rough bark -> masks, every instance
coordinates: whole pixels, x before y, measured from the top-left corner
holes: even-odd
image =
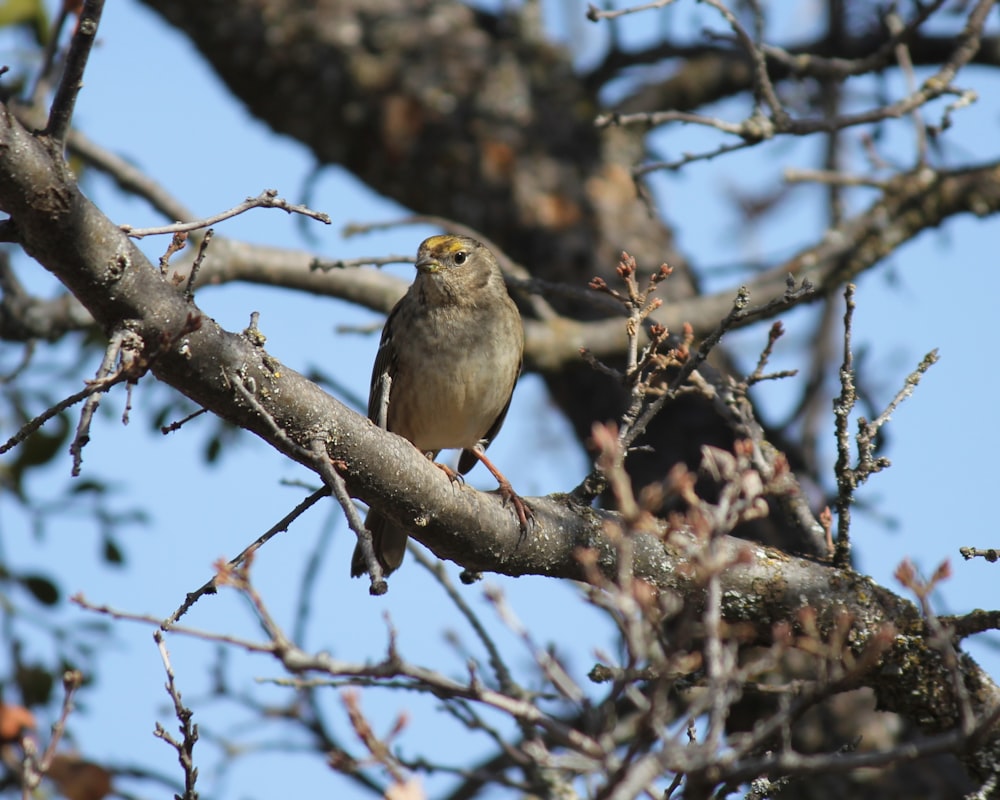
[[[220,416],[251,431],[282,452],[316,470],[317,463],[308,453],[314,442],[321,442],[351,491],[412,528],[422,542],[443,557],[451,558],[473,570],[488,569],[513,575],[540,574],[581,580],[588,576],[577,555],[581,546],[595,552],[595,562],[606,576],[616,575],[618,552],[606,524],[622,522],[615,514],[578,506],[565,496],[531,499],[539,523],[534,535],[523,537],[513,516],[497,497],[454,485],[404,440],[380,430],[268,355],[254,337],[225,332],[133,246],[129,238],[80,193],[67,167],[45,140],[25,130],[5,106],[0,113],[0,207],[11,216],[11,231],[27,252],[58,277],[108,332],[125,326],[142,338],[144,362],[157,377]],[[930,734],[954,729],[957,718],[955,693],[940,651],[929,645],[926,627],[914,606],[859,575],[728,537],[717,539],[718,556],[737,565],[720,573],[723,619],[753,625],[754,640],[766,645],[774,625],[784,621],[797,628],[802,612],[815,613],[819,630],[833,630],[845,611],[851,621],[851,645],[860,652],[871,639],[893,630],[892,643],[878,666],[857,680],[873,689],[880,708],[898,712]],[[705,607],[705,588],[692,555],[690,534],[679,531],[665,542],[661,528],[635,534],[633,560],[636,577],[683,597],[692,614]],[[1000,708],[1000,691],[971,659],[962,655],[958,667],[975,715],[986,718]],[[1000,741],[1000,726],[993,725],[962,756],[974,776],[991,775]]]

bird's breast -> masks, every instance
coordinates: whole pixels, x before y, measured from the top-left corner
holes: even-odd
[[[414,337],[407,351],[415,356],[411,365],[400,360],[391,388],[388,415],[388,429],[405,437],[422,451],[474,447],[487,433],[508,402],[517,378],[521,358],[520,337],[515,348],[500,346],[500,332],[479,329],[465,331],[459,340],[443,335],[438,327],[448,330],[447,326],[436,326],[425,320],[425,324],[410,332]],[[433,358],[427,359],[418,356],[433,349]],[[425,365],[435,363],[433,370]]]

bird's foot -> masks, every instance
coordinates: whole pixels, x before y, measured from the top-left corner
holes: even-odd
[[[445,464],[437,462],[431,462],[438,468],[446,474],[452,483],[458,482],[464,485],[465,479],[461,474]]]
[[[499,482],[499,492],[505,506],[509,504],[513,506],[516,515],[518,519],[522,536],[526,535],[530,532],[534,525],[534,513],[530,507],[520,496],[516,494],[508,480],[504,479]]]

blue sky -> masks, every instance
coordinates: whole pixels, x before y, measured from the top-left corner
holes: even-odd
[[[1000,296],[997,219],[962,218],[901,248],[888,263],[859,281],[856,339],[877,396],[885,403],[927,350],[940,348],[941,360],[890,423],[892,469],[874,477],[860,495],[878,514],[855,514],[854,540],[858,567],[896,591],[892,570],[908,556],[928,572],[949,557],[956,575],[938,593],[939,610],[957,612],[994,605],[995,565],[960,561],[959,545],[997,546],[993,522],[1000,432],[989,416],[998,385],[992,362],[996,296]],[[132,0],[108,3],[75,120],[99,144],[132,158],[198,214],[213,214],[269,187],[296,201],[312,179],[310,205],[331,215],[334,225],[306,224],[279,211],[258,210],[216,227],[219,235],[341,257],[413,251],[429,229],[400,229],[344,241],[339,232],[345,223],[389,219],[405,214],[338,169],[326,168],[314,179],[312,158],[301,145],[272,134],[235,103],[187,43]],[[151,521],[124,537],[129,566],[121,571],[103,565],[93,523],[80,517],[63,520],[40,539],[30,536],[23,516],[0,497],[4,556],[21,569],[49,571],[67,590],[119,608],[164,617],[209,576],[215,559],[233,556],[298,502],[304,492],[280,482],[314,478],[247,434],[212,468],[200,458],[211,423],[203,418],[167,438],[152,430],[143,411],[163,400],[167,390],[145,381],[136,390],[132,424],[121,426],[122,394],[107,397],[84,455],[84,473],[114,481],[118,508],[142,505]],[[480,649],[432,580],[409,559],[385,598],[371,599],[364,582],[347,579],[352,538],[332,504],[324,504],[262,550],[254,566],[254,580],[276,617],[290,628],[306,563],[326,536],[306,646],[356,660],[377,659],[385,650],[387,613],[398,630],[404,656],[461,675],[465,660],[445,642],[451,628],[481,657]],[[775,164],[804,165],[816,143],[798,142],[700,165],[653,181],[681,244],[703,266],[791,253],[817,223],[813,207],[795,201],[757,230],[745,231],[720,195],[727,186],[749,187]],[[69,727],[75,744],[89,759],[116,764],[139,762],[179,777],[173,752],[151,735],[155,719],[172,728],[162,670],[149,627],[118,623],[95,685],[84,692]],[[266,288],[229,286],[198,293],[198,305],[230,330],[241,330],[257,310],[270,353],[302,372],[315,366],[365,396],[377,337],[334,334],[337,325],[377,323],[377,316],[339,302]],[[179,685],[203,729],[203,792],[214,797],[269,797],[345,788],[313,755],[261,754],[239,759],[227,773],[215,773],[212,734],[294,746],[302,740],[276,727],[260,727],[231,703],[207,698],[214,648],[175,635],[168,640]],[[578,482],[588,465],[532,375],[519,384],[508,421],[489,452],[523,495],[565,490]],[[610,647],[610,628],[596,613],[581,608],[573,585],[536,578],[488,580],[502,587],[539,642],[554,641],[580,679],[592,665],[594,649]],[[403,694],[368,690],[363,706],[386,730],[399,711],[409,710],[412,722],[398,746],[412,756],[429,741],[440,742],[450,761],[459,762],[488,751],[488,741],[463,733],[429,701]],[[954,141],[967,152],[995,159],[1000,82],[981,69],[963,75],[980,90],[981,102],[955,119]],[[243,601],[225,593],[202,601],[186,620],[192,625],[241,636],[260,636]],[[162,222],[143,204],[129,203],[101,179],[90,179],[87,192],[114,221],[140,226]],[[257,691],[255,680],[279,675],[274,663],[233,650],[227,659],[238,690]],[[788,334],[775,355],[775,368],[805,367],[794,345],[812,330],[806,313],[787,317]],[[653,141],[659,151],[677,154],[705,140],[691,127],[666,130]],[[31,487],[40,496],[56,497],[72,481],[68,456]],[[587,38],[579,60],[601,39],[593,27],[559,22],[567,5],[546,5],[554,25]],[[490,624],[520,669],[528,667],[530,654],[501,625]],[[766,325],[734,336],[734,343],[752,358],[766,340]],[[786,406],[797,390],[776,384],[762,392],[766,409]],[[495,618],[480,585],[461,590],[487,621]],[[996,676],[1000,661],[992,648],[973,642],[970,649]],[[345,740],[353,742],[333,692],[327,712]],[[70,625],[94,620],[84,612],[65,606],[59,614]],[[912,153],[905,127],[885,146]],[[492,490],[486,471],[476,469],[469,483]],[[141,245],[155,259],[166,242],[148,239]],[[24,275],[31,287],[44,290],[46,277]],[[285,689],[262,689],[275,703],[287,696]],[[832,414],[825,452],[832,469]],[[408,280],[410,267],[392,268]]]

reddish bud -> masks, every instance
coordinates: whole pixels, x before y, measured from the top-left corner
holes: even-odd
[[[931,578],[931,582],[936,584],[937,582],[948,579],[952,577],[952,572],[950,566],[950,559],[945,559],[937,568]]]
[[[897,567],[894,573],[894,576],[900,584],[907,588],[912,589],[915,584],[917,575],[916,570],[911,561],[907,558],[902,561]]]

